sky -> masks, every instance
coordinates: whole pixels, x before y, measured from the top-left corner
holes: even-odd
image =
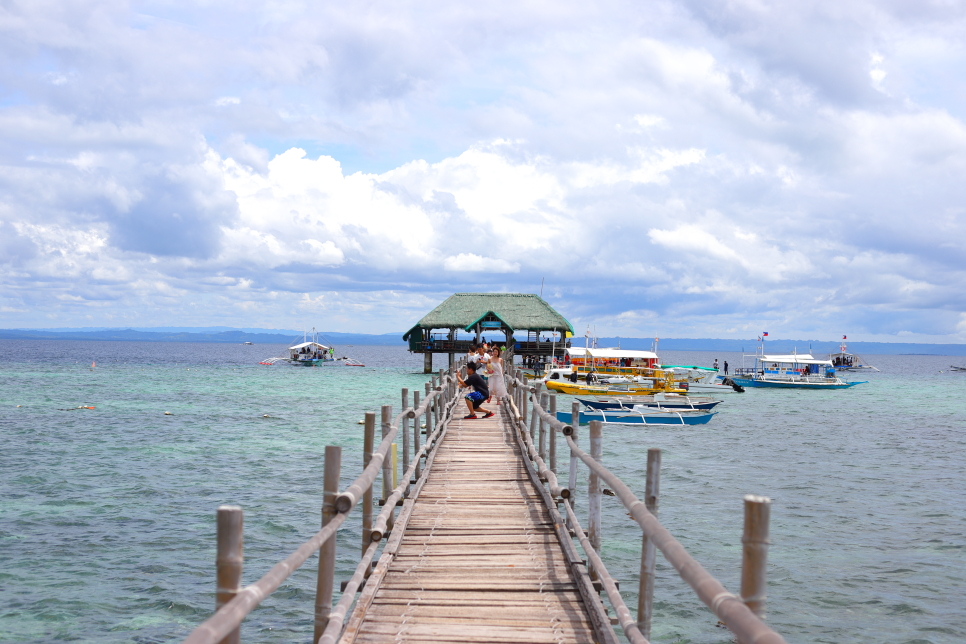
[[[374,334],[405,330],[452,292],[539,292],[582,333],[590,324],[600,336],[751,338],[767,330],[771,337],[966,343],[966,0],[894,0],[837,2],[736,0],[492,2],[162,1],[8,0],[0,3],[0,328],[199,326],[320,329]]]

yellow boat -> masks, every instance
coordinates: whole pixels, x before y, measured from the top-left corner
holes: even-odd
[[[568,380],[545,380],[546,388],[549,390],[576,396],[630,396],[651,395],[657,393],[670,393],[687,394],[687,390],[679,387],[672,374],[668,373],[654,378],[652,386],[635,383],[619,384],[572,382]]]

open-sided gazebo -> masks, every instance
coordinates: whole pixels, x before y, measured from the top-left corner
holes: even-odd
[[[444,353],[449,355],[449,363],[453,361],[455,354],[467,352],[474,340],[457,340],[459,330],[474,334],[476,343],[483,338],[513,347],[516,354],[542,356],[561,355],[569,345],[567,338],[573,336],[573,328],[567,320],[536,294],[502,293],[455,293],[425,316],[403,336],[412,352],[425,354],[425,372],[432,372],[432,353]],[[513,333],[527,331],[527,340],[516,340]],[[560,334],[558,338],[542,338],[541,333]]]

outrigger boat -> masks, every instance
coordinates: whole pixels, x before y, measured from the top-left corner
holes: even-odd
[[[961,372],[966,372],[966,367],[951,365],[950,368],[952,371]]]
[[[637,405],[633,408],[617,411],[589,409],[578,413],[578,423],[584,425],[593,420],[597,420],[607,424],[643,425],[698,425],[707,424],[717,412],[702,410],[681,410],[659,409]],[[572,414],[568,412],[557,412],[557,419],[565,423],[572,424]]]
[[[860,356],[853,354],[847,352],[846,338],[844,335],[842,341],[839,352],[830,354],[829,359],[837,370],[852,371],[879,371],[877,368],[869,364]]]
[[[616,410],[630,410],[637,406],[676,410],[710,410],[719,405],[722,401],[707,397],[693,397],[674,394],[667,394],[659,393],[652,396],[613,398],[600,397],[594,400],[582,398],[577,398],[587,409],[611,411]]]
[[[865,382],[846,382],[835,376],[835,368],[831,360],[819,360],[808,354],[765,354],[760,350],[755,355],[755,366],[751,368],[738,368],[731,380],[742,387],[773,388],[826,389],[845,389]]]
[[[334,347],[325,345],[318,342],[318,334],[313,327],[313,340],[308,341],[308,333],[304,334],[302,343],[296,344],[288,348],[288,355],[269,358],[258,364],[271,365],[281,361],[300,366],[318,366],[326,362],[335,362]]]
[[[567,348],[567,365],[548,365],[542,380],[548,389],[571,395],[596,396],[643,396],[661,392],[672,393],[688,393],[676,380],[674,372],[661,369],[656,352],[608,348],[604,349],[586,347],[582,348]]]

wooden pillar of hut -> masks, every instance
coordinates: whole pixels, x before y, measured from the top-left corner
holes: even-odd
[[[424,354],[424,374],[429,374],[433,373],[433,355],[431,351],[427,350]]]
[[[455,354],[451,351],[448,355],[448,368],[452,369],[454,365],[455,359]],[[456,339],[456,328],[451,328],[448,338],[452,344]]]

